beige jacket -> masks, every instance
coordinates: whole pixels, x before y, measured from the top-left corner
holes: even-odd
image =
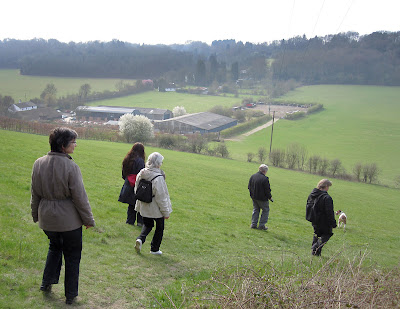
[[[172,211],[172,207],[169,195],[168,190],[164,177],[156,177],[152,182],[153,194],[154,196],[151,203],[147,203],[137,200],[135,210],[139,212],[143,217],[152,218],[156,218],[169,217]],[[158,175],[162,174],[161,169],[147,168],[142,169],[137,176],[135,186],[135,191],[136,191],[138,184],[142,178],[146,180],[150,180],[154,177]]]
[[[61,232],[74,230],[84,225],[90,225],[94,227],[95,223],[87,195],[84,186],[80,169],[68,154],[53,152],[49,152],[47,155],[40,158],[35,161],[32,172],[31,195],[31,206],[33,221],[38,222],[41,229],[48,231]]]

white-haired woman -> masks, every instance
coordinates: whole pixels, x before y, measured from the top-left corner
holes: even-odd
[[[164,229],[164,223],[165,219],[168,219],[172,210],[171,203],[165,179],[165,174],[160,168],[163,162],[164,157],[157,152],[150,154],[146,163],[146,167],[140,171],[137,177],[135,185],[135,191],[141,179],[152,180],[153,198],[151,202],[147,203],[137,200],[135,210],[140,213],[143,218],[143,224],[141,233],[136,240],[135,248],[138,253],[140,253],[142,245],[146,240],[146,238],[153,228],[155,221],[156,227],[155,232],[151,244],[150,254],[161,255],[160,246],[162,241]],[[156,177],[158,176],[164,176],[162,177]]]

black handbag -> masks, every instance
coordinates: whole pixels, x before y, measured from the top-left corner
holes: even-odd
[[[134,190],[134,188],[130,186],[130,184],[128,178],[126,178],[123,186],[122,186],[120,194],[118,200],[120,202],[132,205],[135,205],[136,201]]]

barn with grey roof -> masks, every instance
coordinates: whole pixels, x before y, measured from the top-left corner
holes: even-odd
[[[147,108],[133,107],[126,107],[104,106],[79,106],[75,109],[77,120],[88,121],[105,121],[114,120],[118,121],[121,116],[125,114],[141,115],[145,116],[151,120],[163,120],[171,118],[173,115],[171,111],[166,109]]]
[[[223,130],[237,125],[237,120],[232,118],[208,112],[199,112],[201,113],[190,114],[177,117],[169,119],[162,121],[154,121],[154,128],[162,132],[177,133],[191,133],[200,132],[201,134],[206,133],[219,132]]]

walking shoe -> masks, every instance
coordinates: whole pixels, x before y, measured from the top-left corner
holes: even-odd
[[[162,255],[162,251],[158,250],[158,251],[153,252],[155,251],[150,251],[151,254],[156,255]]]
[[[50,284],[46,285],[42,285],[40,286],[40,290],[44,292],[51,292],[52,286],[53,285]]]
[[[264,231],[268,230],[268,227],[264,226],[265,227],[258,227],[258,229],[262,230],[266,230]]]
[[[257,226],[251,225],[250,228],[255,229],[257,228]]]
[[[136,252],[139,253],[140,253],[142,245],[142,243],[141,239],[136,239],[135,248]]]
[[[66,304],[68,305],[72,305],[75,299],[75,297],[71,298],[66,298]]]

